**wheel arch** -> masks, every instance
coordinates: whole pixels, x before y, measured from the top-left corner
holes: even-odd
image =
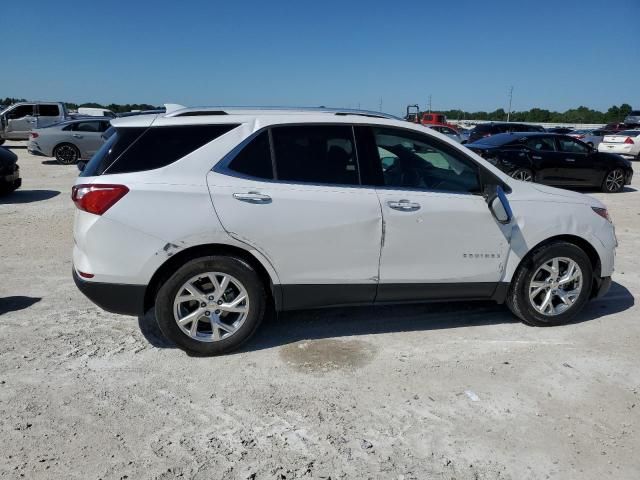
[[[265,285],[269,300],[278,311],[282,304],[280,289],[275,285],[271,276],[261,261],[250,252],[240,247],[226,244],[220,244],[212,243],[198,245],[187,248],[176,253],[167,259],[155,272],[148,283],[145,290],[144,301],[144,310],[145,312],[155,304],[155,297],[162,284],[181,266],[188,261],[200,257],[215,255],[224,255],[237,257],[247,262],[257,273]]]
[[[74,148],[77,152],[78,156],[78,160],[80,160],[82,155],[81,150],[78,146],[73,143],[69,141],[61,141],[54,145],[52,149],[51,148],[52,156],[55,156],[56,150],[60,147],[66,145],[68,145]]]
[[[563,234],[544,239],[530,249],[522,259],[518,263],[514,270],[511,278],[515,277],[516,272],[520,269],[529,265],[534,252],[540,248],[553,243],[562,242],[570,243],[575,245],[585,252],[591,263],[593,270],[593,282],[595,286],[600,277],[601,265],[601,259],[595,247],[587,240],[579,236],[568,234]]]

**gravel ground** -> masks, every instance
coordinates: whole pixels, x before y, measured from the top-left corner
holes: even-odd
[[[24,180],[22,190],[0,200],[0,478],[130,479],[147,478],[239,479],[346,478],[422,479],[636,479],[640,477],[640,371],[639,367],[640,323],[635,299],[640,293],[640,196],[635,185],[616,195],[593,194],[606,202],[616,223],[620,244],[613,287],[607,297],[591,303],[575,324],[552,328],[532,328],[514,321],[505,307],[487,303],[469,303],[338,309],[291,313],[265,323],[242,352],[218,358],[192,358],[161,338],[150,312],[143,319],[113,315],[99,310],[76,289],[70,276],[73,206],[68,194],[78,170],[27,154],[22,143],[9,144],[19,156]]]

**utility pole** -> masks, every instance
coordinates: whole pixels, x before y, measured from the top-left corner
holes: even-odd
[[[383,101],[382,97],[380,97],[379,106],[379,111],[382,112],[382,107]]]
[[[432,105],[432,95],[430,94],[428,98],[428,112],[431,113]]]
[[[513,90],[514,88],[512,85],[509,90],[509,105],[508,109],[507,122],[511,121],[510,120],[510,116],[512,105]]]

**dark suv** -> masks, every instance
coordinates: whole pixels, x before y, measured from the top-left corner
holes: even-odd
[[[490,123],[478,124],[471,132],[468,143],[472,143],[482,138],[501,133],[524,132],[543,132],[546,130],[541,126],[507,122],[495,122]]]

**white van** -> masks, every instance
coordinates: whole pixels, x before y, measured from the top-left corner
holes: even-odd
[[[117,117],[115,113],[108,109],[101,108],[81,107],[77,109],[77,113],[80,115],[94,116],[98,116],[114,118]]]

